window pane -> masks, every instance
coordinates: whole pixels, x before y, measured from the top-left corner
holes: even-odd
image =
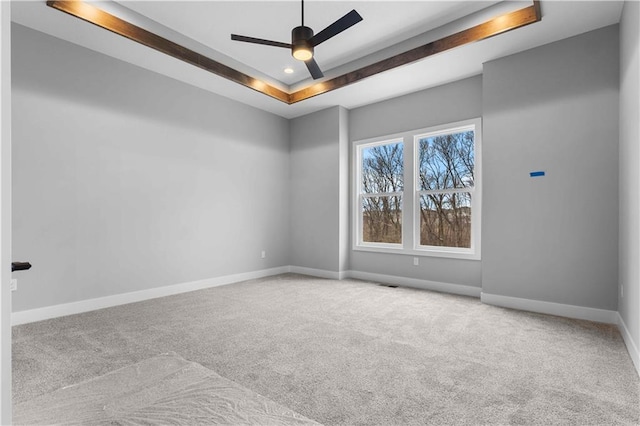
[[[471,240],[471,193],[465,192],[461,193],[444,193],[424,194],[420,196],[420,245],[456,247],[461,248],[470,248]]]
[[[362,149],[362,193],[368,193],[402,192],[403,188],[403,142],[367,147]]]
[[[384,196],[382,197],[363,197],[362,202],[362,230],[363,242],[390,243],[402,243],[402,212],[401,197],[397,196]]]
[[[474,183],[474,130],[423,138],[419,140],[419,178],[418,186],[420,190],[432,190],[458,188],[473,187]]]

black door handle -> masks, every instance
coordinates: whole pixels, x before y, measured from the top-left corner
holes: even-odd
[[[27,270],[31,268],[33,266],[28,262],[12,262],[11,266],[11,270],[12,272],[17,271]]]

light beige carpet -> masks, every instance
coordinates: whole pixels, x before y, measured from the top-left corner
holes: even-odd
[[[246,425],[318,425],[318,423],[304,417],[193,362],[189,362],[174,354],[164,354],[75,385],[69,386],[16,405],[13,421],[17,425],[48,425],[52,424],[101,425],[138,425],[142,424],[173,425],[208,425],[213,424]]]
[[[478,299],[404,288],[389,288],[355,280],[333,281],[288,274],[282,276],[246,282],[15,327],[13,331],[14,400],[17,404],[171,351],[308,418],[326,425],[402,425],[406,424],[463,425],[523,424],[538,425],[638,425],[640,421],[640,382],[616,326],[503,309],[483,304]]]

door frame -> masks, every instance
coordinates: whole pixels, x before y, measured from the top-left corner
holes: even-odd
[[[0,424],[6,425],[11,424],[12,418],[11,373],[11,297],[10,282],[11,278],[10,265],[12,261],[11,250],[11,2],[7,0],[0,0],[0,147]]]

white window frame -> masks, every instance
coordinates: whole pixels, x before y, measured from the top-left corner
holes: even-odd
[[[363,193],[361,184],[362,178],[362,149],[399,143],[403,145],[403,157],[405,154],[406,146],[402,138],[395,137],[387,137],[382,140],[376,139],[372,141],[362,141],[354,144],[354,155],[357,166],[355,167],[356,175],[355,182],[356,186],[354,194],[356,193],[354,206],[355,218],[355,223],[354,230],[356,231],[354,240],[359,247],[365,247],[375,251],[386,251],[390,250],[394,252],[398,250],[402,250],[404,242],[405,198],[406,191],[403,185],[403,191],[398,192],[380,193]],[[367,197],[387,197],[400,196],[403,214],[403,237],[400,243],[392,243],[364,242],[362,234],[363,222],[363,199]],[[406,170],[404,176],[406,178]]]
[[[476,260],[481,260],[481,223],[482,201],[482,130],[480,118],[467,120],[363,140],[353,141],[352,165],[353,199],[352,218],[352,249],[356,251],[366,251],[430,257],[439,257]],[[366,194],[366,196],[387,196],[400,195],[402,204],[402,244],[397,244],[364,242],[362,234],[362,202],[363,198],[361,181],[362,149],[392,143],[403,143],[404,167],[404,187],[402,193]],[[418,186],[419,172],[418,156],[419,140],[427,137],[458,132],[468,130],[474,130],[474,187],[430,191],[420,191]],[[470,248],[462,248],[420,245],[420,194],[427,192],[447,193],[452,192],[471,192],[471,241]]]
[[[416,186],[414,193],[414,212],[413,216],[414,250],[431,254],[436,256],[475,259],[480,259],[481,196],[481,118],[432,127],[423,132],[416,132],[413,138],[414,161],[413,174],[413,180]],[[435,190],[420,190],[418,185],[419,177],[419,141],[425,138],[462,132],[471,130],[474,132],[474,185],[470,187]],[[420,195],[430,193],[446,194],[459,193],[471,193],[471,229],[470,248],[465,248],[420,245]]]

